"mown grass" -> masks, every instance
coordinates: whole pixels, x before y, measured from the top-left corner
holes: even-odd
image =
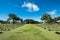
[[[31,24],[27,24],[23,26],[15,29],[8,32],[6,32],[0,35],[0,40],[60,40],[60,35],[55,34],[55,33],[44,29],[33,25]]]

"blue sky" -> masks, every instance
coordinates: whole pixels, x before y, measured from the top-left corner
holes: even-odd
[[[39,21],[40,21],[40,17],[45,13],[47,13],[51,15],[52,17],[53,18],[59,16],[60,16],[60,0],[0,0],[0,20],[6,20],[8,18],[8,14],[13,13],[20,17],[20,18],[25,19],[33,19]]]

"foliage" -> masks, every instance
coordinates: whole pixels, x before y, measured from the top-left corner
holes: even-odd
[[[39,22],[32,19],[28,19],[24,20],[25,23],[30,24],[35,24],[39,23]]]
[[[0,20],[0,24],[8,24],[10,22],[6,21]]]
[[[14,25],[16,19],[17,22],[18,21],[21,19],[14,14],[10,14],[7,16],[9,16],[8,20],[12,20]]]
[[[48,21],[47,19],[47,23],[50,24],[55,24],[57,22],[53,19],[49,19]]]
[[[57,17],[53,19],[56,21],[59,21],[60,20],[60,16]]]
[[[46,21],[51,19],[51,16],[50,15],[45,13],[46,14],[42,15],[41,20],[45,20],[43,21],[48,22]]]

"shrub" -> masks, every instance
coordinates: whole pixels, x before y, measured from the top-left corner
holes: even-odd
[[[55,32],[56,34],[60,34],[60,32]]]
[[[3,32],[0,32],[1,35]]]
[[[51,31],[51,29],[47,30],[50,31]]]

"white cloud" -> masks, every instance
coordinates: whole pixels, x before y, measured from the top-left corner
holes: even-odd
[[[49,12],[48,13],[48,14],[53,15],[57,14],[56,13],[56,10],[54,10]]]
[[[39,11],[39,7],[36,5],[32,3],[26,2],[25,1],[23,5],[22,3],[22,8],[25,8],[23,7],[29,8],[26,10],[30,12],[35,11]]]

